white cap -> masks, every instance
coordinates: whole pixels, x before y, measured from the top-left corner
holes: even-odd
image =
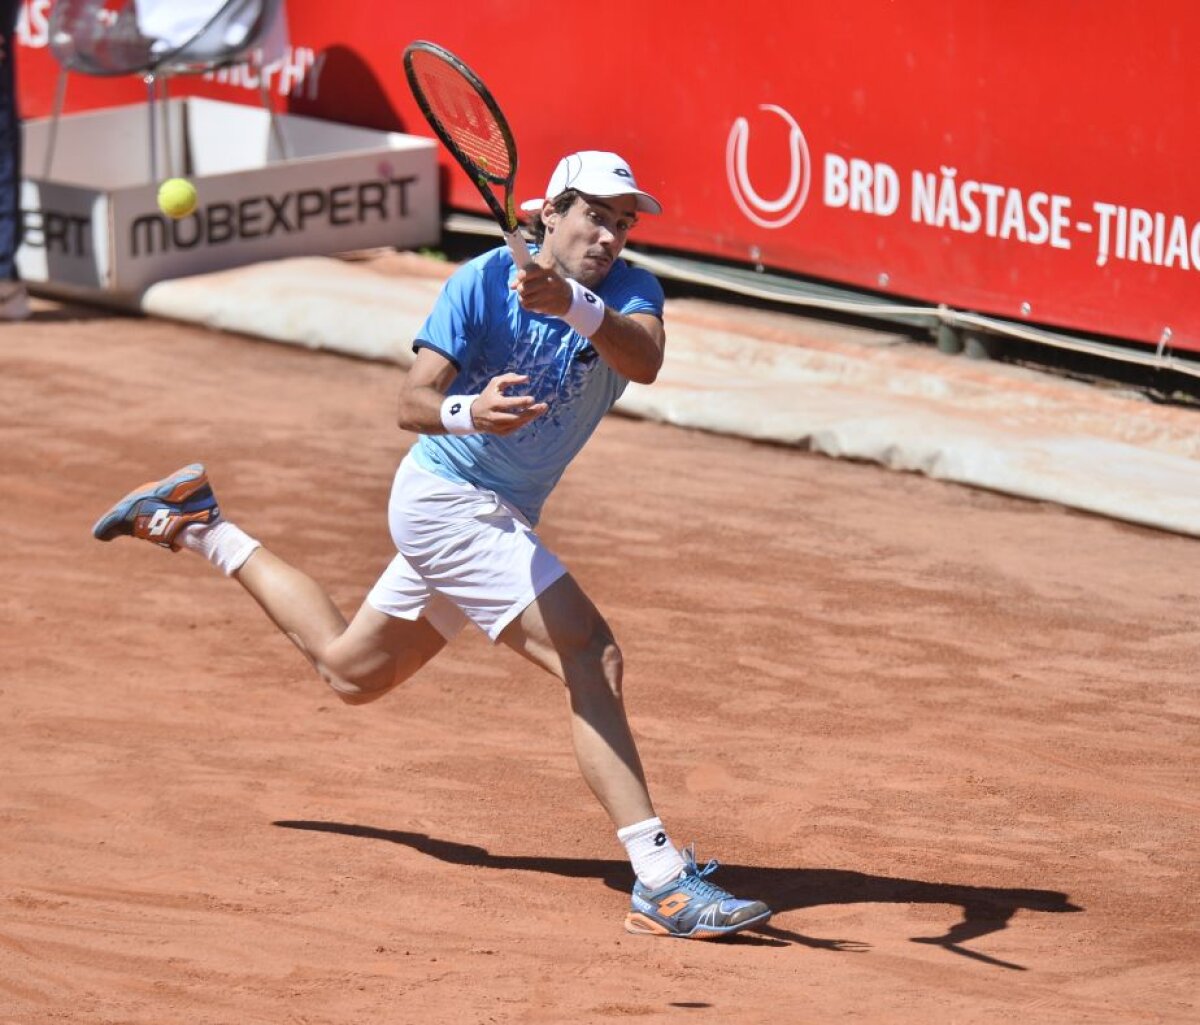
[[[638,189],[631,169],[626,161],[615,153],[599,151],[582,151],[564,157],[557,165],[550,179],[544,198],[526,201],[521,204],[521,210],[532,213],[540,210],[546,201],[552,201],[570,188],[587,195],[602,198],[624,195],[637,196],[637,210],[652,214],[662,214],[662,206],[654,197]]]

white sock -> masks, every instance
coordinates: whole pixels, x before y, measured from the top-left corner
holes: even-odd
[[[181,547],[201,555],[228,576],[236,572],[261,544],[228,520],[220,519],[214,524],[201,524],[188,526],[180,533],[177,542]]]
[[[684,862],[679,852],[666,834],[660,819],[656,817],[618,830],[617,835],[625,847],[636,875],[643,885],[652,890],[656,890],[680,876],[684,869]]]

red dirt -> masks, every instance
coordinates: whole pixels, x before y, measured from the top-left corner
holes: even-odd
[[[391,426],[397,369],[147,320],[112,317],[41,303],[37,321],[0,328],[0,571],[4,574],[0,740],[0,1022],[145,1025],[671,1021],[702,1023],[866,1022],[896,1024],[1195,1022],[1200,938],[1197,872],[1200,552],[1197,542],[867,466],[610,417],[549,502],[543,533],[613,622],[627,657],[629,706],[660,809],[674,836],[725,862],[715,879],[778,910],[765,932],[721,945],[637,938],[620,930],[630,873],[610,826],[576,774],[559,685],[473,633],[384,702],[357,710],[337,703],[243,593],[192,556],[90,539],[92,520],[129,487],[196,458],[207,461],[226,514],[324,581],[349,611],[390,556],[384,510],[392,469],[412,439]]]

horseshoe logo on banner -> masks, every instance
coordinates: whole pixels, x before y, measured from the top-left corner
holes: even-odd
[[[727,175],[732,195],[745,216],[758,226],[769,229],[778,229],[790,223],[802,209],[806,201],[811,181],[811,162],[806,140],[797,122],[785,109],[772,104],[761,104],[759,109],[777,114],[789,127],[789,148],[790,170],[788,184],[783,193],[776,199],[765,199],[756,192],[749,180],[746,163],[750,131],[748,119],[739,116],[731,128],[727,143],[726,162]]]

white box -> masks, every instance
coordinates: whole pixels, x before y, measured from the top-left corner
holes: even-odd
[[[153,282],[285,257],[330,254],[387,245],[404,249],[436,243],[441,235],[436,144],[433,140],[283,114],[275,115],[276,129],[265,109],[198,98],[182,98],[154,105],[158,179],[152,181],[150,108],[137,105],[61,117],[50,171],[44,168],[52,131],[49,118],[24,123],[24,179],[21,187],[26,236],[16,258],[20,274],[35,290],[134,306]],[[198,189],[198,210],[177,221],[164,217],[156,203],[158,181],[172,176],[187,177]]]

